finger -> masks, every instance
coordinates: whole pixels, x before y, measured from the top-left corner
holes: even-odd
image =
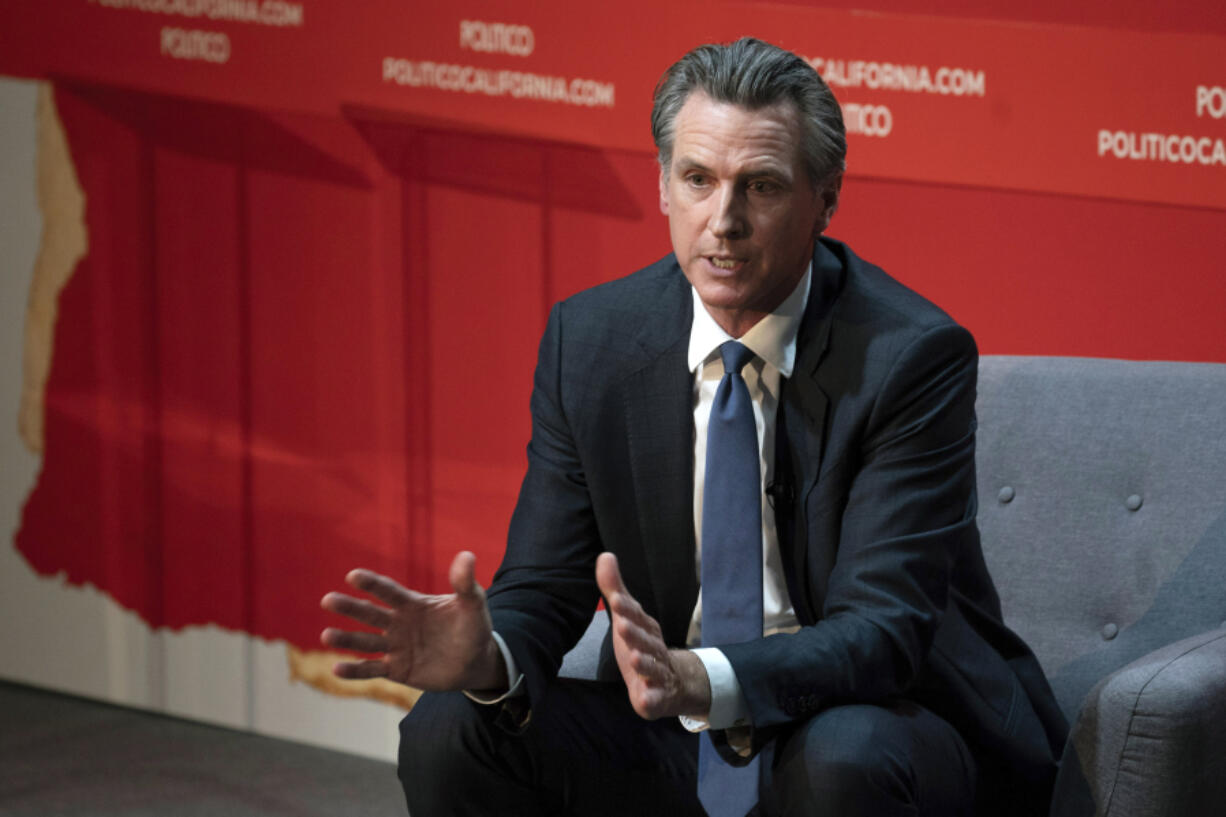
[[[666,649],[661,632],[656,622],[649,616],[642,614],[633,616],[617,616],[614,625],[618,636],[631,650],[649,653],[657,653]]]
[[[354,680],[388,677],[389,670],[385,661],[372,659],[358,662],[340,662],[333,666],[333,674],[343,679]]]
[[[621,577],[617,557],[608,551],[599,555],[596,564],[596,578],[599,589],[606,600],[611,602],[614,597],[622,594],[630,596]]]
[[[667,676],[667,668],[661,657],[653,653],[638,651],[634,651],[629,658],[631,667],[646,683],[650,684],[664,681]]]
[[[605,598],[607,605],[611,613],[616,617],[630,619],[640,626],[646,626],[650,619],[636,599],[627,592],[622,591]]]
[[[453,560],[449,570],[449,583],[457,595],[468,600],[473,600],[481,597],[482,589],[475,579],[475,570],[476,558],[474,554],[468,551],[460,551]]]
[[[351,571],[346,577],[346,581],[353,587],[377,598],[394,607],[398,606],[410,600],[414,593],[390,578],[369,570],[359,568]]]
[[[640,626],[651,628],[654,622],[626,587],[621,577],[616,558],[610,554],[602,554],[597,563],[597,582],[605,598],[607,607],[614,616],[631,618]]]
[[[390,627],[392,619],[390,611],[385,608],[368,601],[336,592],[332,592],[325,595],[321,601],[321,606],[325,609],[377,628],[381,630],[385,630]]]
[[[335,628],[327,628],[321,634],[321,642],[328,647],[368,653],[384,653],[388,651],[389,646],[387,638],[381,634],[340,630]]]

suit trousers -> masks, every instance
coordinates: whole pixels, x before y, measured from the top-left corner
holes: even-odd
[[[674,717],[648,722],[635,715],[620,684],[559,678],[521,731],[514,733],[495,723],[500,707],[478,705],[459,693],[425,694],[401,724],[399,774],[411,817],[443,817],[447,815],[666,815],[670,817],[701,817],[704,813],[696,795],[697,735],[685,731]],[[830,708],[770,741],[763,749],[758,817],[893,815],[971,815],[974,794],[975,765],[962,739],[949,724],[917,704],[902,700],[883,704],[854,704]]]

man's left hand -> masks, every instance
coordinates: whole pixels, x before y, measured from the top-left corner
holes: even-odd
[[[702,662],[689,650],[669,649],[665,644],[660,626],[629,593],[621,577],[616,555],[604,553],[597,559],[596,580],[612,617],[611,630],[615,656],[628,690],[632,707],[641,717],[651,720],[663,717],[685,715],[704,718],[712,705],[710,684]]]

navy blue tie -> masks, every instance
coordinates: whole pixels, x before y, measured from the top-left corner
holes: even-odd
[[[725,372],[713,400],[708,427],[702,519],[701,585],[703,646],[719,646],[752,640],[762,636],[762,535],[761,512],[762,495],[757,434],[751,399],[740,370],[755,357],[751,351],[734,340],[720,346]],[[717,754],[708,731],[700,740],[698,795],[710,817],[743,817],[758,801],[758,763],[756,757],[746,766],[730,766]]]

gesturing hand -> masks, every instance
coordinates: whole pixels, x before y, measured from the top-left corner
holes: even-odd
[[[596,580],[612,617],[611,630],[615,657],[627,687],[632,708],[642,717],[648,719],[680,715],[705,716],[710,709],[711,699],[710,683],[700,660],[689,650],[670,650],[665,644],[660,626],[629,593],[621,577],[616,556],[603,552],[596,562]]]
[[[484,591],[474,579],[475,556],[467,551],[457,554],[451,565],[448,576],[454,594],[429,595],[410,590],[389,578],[364,569],[352,570],[346,577],[347,584],[378,599],[383,605],[341,593],[328,593],[321,599],[322,608],[378,629],[377,633],[326,628],[321,635],[321,642],[328,647],[383,654],[377,658],[338,663],[332,671],[341,678],[356,679],[383,677],[424,690],[485,689],[505,688],[507,683],[505,667],[493,636]]]

